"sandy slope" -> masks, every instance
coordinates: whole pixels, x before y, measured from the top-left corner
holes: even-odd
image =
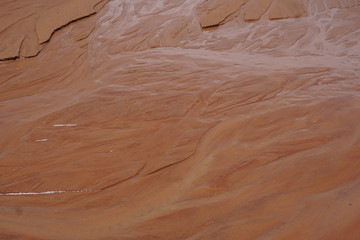
[[[42,49],[35,58],[22,58],[32,54],[20,54],[25,50],[14,43],[10,48],[1,46],[0,53],[15,48],[18,55],[7,55],[2,58],[17,57],[21,59],[0,62],[0,239],[94,239],[99,240],[194,239],[293,239],[360,240],[360,16],[360,1],[246,0],[111,0],[100,11],[99,1],[75,1],[79,8],[71,11],[74,1],[52,1],[53,5],[62,2],[60,11],[72,13],[58,21],[45,21],[43,31],[24,32],[14,22],[21,21],[20,11],[35,12],[23,21],[30,26],[42,25],[30,17],[54,15],[44,1],[8,1],[0,2],[0,17],[11,19],[0,23],[0,39],[24,39],[23,34],[35,34],[34,44]],[[95,15],[69,23],[97,11]],[[67,23],[60,31],[52,32]]]

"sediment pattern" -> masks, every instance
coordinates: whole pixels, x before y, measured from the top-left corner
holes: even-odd
[[[360,1],[273,1],[131,0],[113,0],[106,3],[98,1],[74,1],[80,9],[58,22],[50,20],[56,13],[42,10],[49,1],[37,1],[33,7],[28,1],[6,1],[0,4],[13,7],[19,2],[19,7],[8,9],[15,17],[7,24],[1,23],[1,28],[12,25],[0,35],[10,39],[24,39],[22,30],[13,35],[9,32],[24,17],[15,12],[25,9],[42,13],[37,21],[24,21],[33,24],[34,46],[43,42],[40,53],[22,54],[23,48],[14,40],[15,54],[4,54],[4,59],[37,54],[37,57],[0,62],[0,239],[104,239],[144,240],[149,239],[337,239],[356,240],[360,238],[360,80]],[[60,8],[65,12],[73,2],[68,1]],[[96,14],[69,24],[72,20],[97,12]],[[45,30],[35,31],[40,24]],[[59,31],[52,32],[65,24]]]

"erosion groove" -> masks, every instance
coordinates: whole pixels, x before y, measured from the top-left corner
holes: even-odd
[[[69,25],[69,24],[90,16],[99,11],[106,1],[102,0],[76,0],[56,1],[34,0],[30,5],[27,1],[21,0],[12,0],[1,3],[0,20],[4,23],[0,28],[0,61],[15,60],[21,57],[33,57],[37,56],[44,46],[42,45],[49,41],[52,35],[61,28]],[[22,17],[24,13],[28,13],[26,17]]]

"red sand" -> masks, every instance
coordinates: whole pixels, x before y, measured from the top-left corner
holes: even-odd
[[[142,240],[149,239],[180,240],[313,239],[356,240],[360,238],[360,1],[272,0],[166,0],[148,1],[142,0],[82,1],[8,0],[0,3],[0,72],[0,239],[49,240],[75,239],[84,240]]]

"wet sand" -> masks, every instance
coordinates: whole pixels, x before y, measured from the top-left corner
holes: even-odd
[[[141,0],[75,1],[78,6],[76,11],[73,1],[53,2],[54,6],[48,6],[41,0],[31,3],[24,1],[6,1],[0,4],[0,18],[9,20],[1,22],[0,39],[29,39],[19,36],[25,33],[14,23],[22,11],[34,9],[33,19],[25,19],[26,24],[37,27],[42,16],[54,16],[51,11],[60,12],[60,17],[33,33],[35,50],[12,41],[2,41],[0,51],[3,60],[0,66],[0,239],[53,240],[71,239],[122,240],[179,239],[200,240],[291,239],[360,240],[360,1],[274,1],[199,0],[147,1]],[[33,54],[20,54],[28,48]],[[13,49],[11,53],[1,49]]]

